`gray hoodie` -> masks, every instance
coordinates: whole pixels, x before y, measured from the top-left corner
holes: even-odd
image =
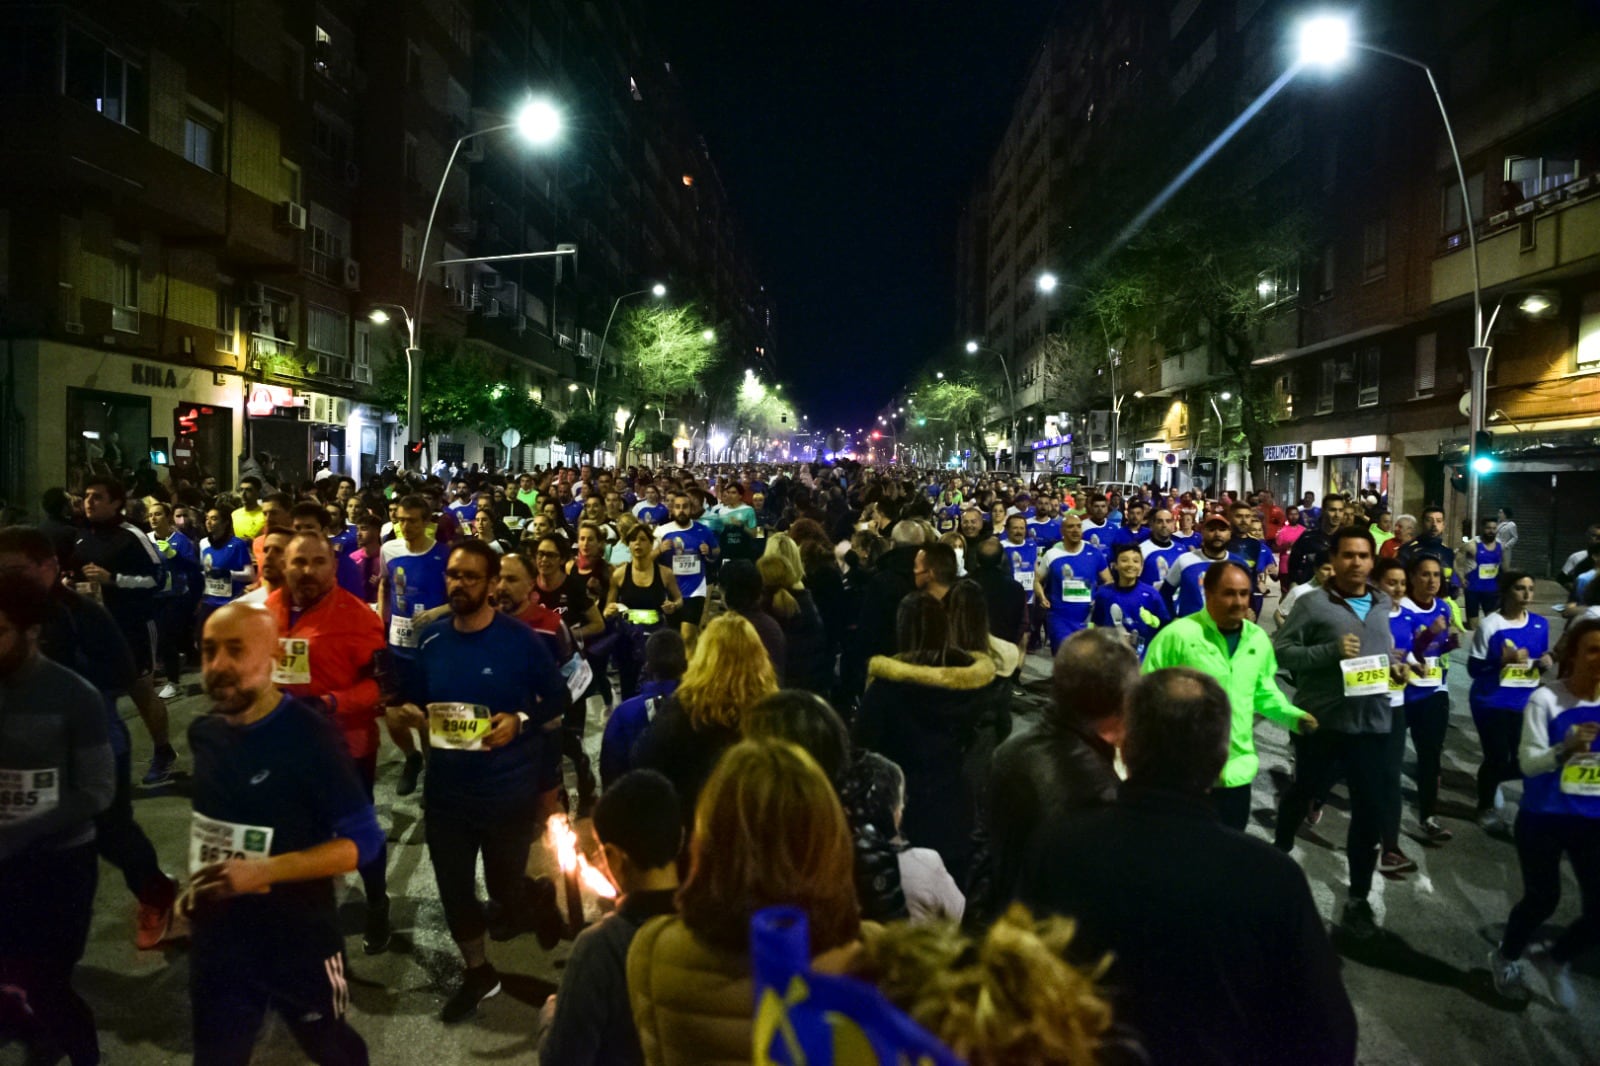
[[[1393,650],[1389,622],[1390,601],[1383,593],[1371,588],[1372,606],[1364,622],[1331,585],[1304,593],[1296,601],[1284,625],[1275,633],[1273,644],[1280,666],[1289,671],[1296,690],[1294,704],[1317,718],[1320,729],[1353,734],[1390,732],[1393,717],[1387,693],[1357,697],[1345,697],[1340,638],[1350,633],[1360,636],[1360,657],[1381,655],[1392,661]]]

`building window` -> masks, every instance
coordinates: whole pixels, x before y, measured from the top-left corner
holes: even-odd
[[[416,87],[421,87],[423,78],[423,64],[422,52],[419,46],[413,42],[408,41],[405,74],[405,82],[407,86]]]
[[[1364,277],[1366,281],[1380,280],[1387,275],[1387,242],[1386,219],[1379,218],[1366,223],[1363,230],[1363,255]]]
[[[1328,414],[1334,410],[1338,370],[1337,363],[1331,359],[1325,359],[1320,365],[1320,385],[1317,397],[1316,414]]]
[[[93,109],[107,118],[134,130],[144,130],[148,98],[146,77],[142,67],[77,30],[69,28],[66,40],[63,86],[65,96]]]
[[[307,305],[307,347],[314,351],[343,358],[349,353],[349,316],[337,311],[312,304]]]
[[[414,272],[417,268],[418,250],[418,233],[415,227],[408,224],[402,224],[401,259],[402,270],[408,273]]]
[[[139,333],[139,256],[136,250],[119,247],[113,254],[112,326],[116,331]]]
[[[1317,299],[1322,300],[1332,298],[1335,281],[1335,245],[1330,242],[1322,247],[1319,253],[1316,270],[1317,274]]]
[[[1577,369],[1582,370],[1594,369],[1600,366],[1600,293],[1592,292],[1584,295],[1581,308],[1576,355]]]
[[[184,119],[184,157],[190,162],[208,171],[218,170],[216,152],[219,141],[219,126],[215,121],[204,115],[192,112]]]
[[[1360,350],[1357,354],[1358,392],[1358,406],[1365,407],[1377,405],[1379,401],[1380,351],[1376,345]]]
[[[1518,183],[1524,197],[1530,199],[1559,187],[1575,179],[1578,169],[1578,160],[1571,158],[1552,158],[1509,156],[1505,162],[1505,179]]]
[[[1258,276],[1257,283],[1258,306],[1262,309],[1290,303],[1299,295],[1299,272],[1297,263],[1287,262],[1261,272]]]
[[[1452,178],[1441,190],[1441,235],[1448,238],[1452,235],[1463,234],[1469,221],[1475,221],[1482,210],[1484,178],[1482,174],[1475,174],[1467,179],[1467,188],[1471,209],[1471,220],[1463,210],[1460,183]]]
[[[348,127],[319,108],[315,108],[312,117],[312,145],[315,150],[326,158],[338,164],[344,164],[349,157],[351,136]]]
[[[1421,398],[1433,396],[1436,385],[1436,334],[1428,333],[1417,337],[1415,344],[1414,397]]]
[[[215,346],[217,350],[231,353],[235,351],[235,302],[232,291],[232,280],[219,278],[219,284],[216,290],[216,319],[214,326],[216,335]]]
[[[404,178],[411,180],[417,180],[420,170],[418,157],[419,145],[418,139],[410,134],[405,134],[403,146],[402,171]]]

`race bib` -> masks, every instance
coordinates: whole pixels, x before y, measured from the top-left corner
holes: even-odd
[[[519,531],[524,527],[526,520],[520,516],[511,515],[505,518],[504,522],[508,529],[514,531]]]
[[[1443,683],[1443,669],[1437,656],[1424,657],[1422,668],[1417,674],[1413,675],[1411,683],[1420,688],[1439,688]]]
[[[280,685],[306,685],[311,683],[311,675],[309,659],[309,641],[304,638],[294,638],[284,637],[279,639],[280,654],[276,661],[271,677],[272,683]]]
[[[1591,798],[1600,797],[1600,753],[1589,752],[1573,756],[1561,769],[1560,790],[1565,794]]]
[[[1034,586],[1034,569],[1026,569],[1018,568],[1013,570],[1013,576],[1016,582],[1025,588],[1030,589]]]
[[[701,560],[698,555],[685,552],[673,555],[672,571],[675,576],[697,576],[701,571]]]
[[[429,703],[428,709],[430,747],[474,751],[483,749],[482,739],[490,732],[490,711],[486,706],[461,703]]]
[[[207,596],[227,598],[232,595],[232,578],[226,576],[218,577],[206,576],[204,583],[204,594]]]
[[[18,823],[54,810],[59,805],[59,772],[54,769],[30,770],[0,769],[0,826]]]
[[[1539,667],[1534,662],[1524,664],[1511,664],[1503,665],[1500,671],[1500,686],[1506,688],[1519,688],[1526,689],[1539,687],[1540,681]]]
[[[634,625],[653,625],[660,622],[660,611],[652,609],[627,609],[626,614],[627,620]]]
[[[562,666],[562,674],[570,695],[576,701],[580,701],[593,682],[593,670],[589,663],[578,654],[574,654],[571,660]]]
[[[417,647],[413,618],[396,613],[392,615],[389,630],[389,643],[395,647],[413,648]]]
[[[1062,599],[1064,603],[1081,604],[1088,604],[1091,599],[1091,591],[1085,581],[1074,578],[1064,578],[1062,586]]]
[[[193,812],[191,822],[189,861],[190,873],[194,874],[203,867],[233,859],[265,859],[270,855],[274,828],[245,825],[208,818],[198,812]]]
[[[1385,695],[1389,687],[1389,660],[1387,655],[1375,655],[1340,660],[1340,665],[1343,681],[1343,693],[1346,698]]]
[[[1485,564],[1478,567],[1478,572],[1480,579],[1487,580],[1492,580],[1498,577],[1500,567],[1496,564]]]

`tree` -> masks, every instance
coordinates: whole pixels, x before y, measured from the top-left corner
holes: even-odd
[[[564,421],[558,434],[559,439],[575,447],[582,454],[592,453],[608,440],[613,427],[613,421],[610,415],[597,409],[580,409],[568,415]]]
[[[669,433],[659,429],[642,429],[637,431],[631,443],[633,448],[645,454],[660,455],[668,453],[672,449],[673,436]]]
[[[982,461],[987,463],[990,457],[985,443],[984,428],[990,401],[986,393],[969,379],[956,380],[948,378],[926,383],[913,392],[911,399],[915,411],[921,416],[950,423],[956,435],[964,435],[973,442],[973,447]]]
[[[695,303],[673,304],[654,303],[632,306],[624,313],[616,332],[621,355],[617,374],[604,382],[602,392],[610,402],[599,406],[625,406],[629,413],[621,428],[624,445],[618,464],[626,462],[626,445],[630,444],[643,406],[650,404],[664,410],[671,401],[697,390],[701,377],[720,360],[715,333]]]
[[[554,413],[526,393],[504,381],[504,374],[487,354],[448,342],[424,350],[421,396],[422,430],[426,437],[456,430],[471,430],[498,437],[505,429],[516,429],[525,440],[547,440],[554,435],[559,421]],[[400,353],[393,353],[381,365],[374,379],[378,406],[405,416],[407,401],[407,365]]]
[[[791,434],[796,428],[797,416],[792,406],[777,390],[769,388],[756,377],[753,371],[747,369],[736,397],[735,409],[740,428],[752,430],[757,436],[769,438],[777,434]]]

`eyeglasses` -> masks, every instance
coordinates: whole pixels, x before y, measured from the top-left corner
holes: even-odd
[[[534,554],[536,558],[554,558],[558,559],[561,557],[561,553],[557,551],[536,551]]]
[[[489,579],[486,574],[470,573],[457,570],[447,570],[445,575],[447,580],[466,585],[473,585],[481,583]]]

